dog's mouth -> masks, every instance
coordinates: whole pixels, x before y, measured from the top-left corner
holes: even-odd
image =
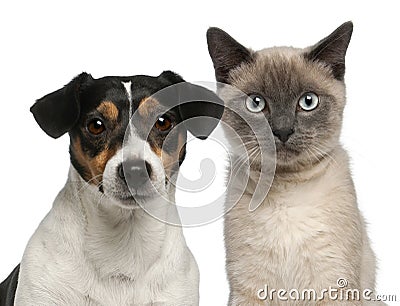
[[[153,197],[151,194],[142,194],[134,193],[129,190],[115,190],[104,188],[103,186],[99,186],[99,191],[117,205],[126,208],[139,208],[141,205]]]
[[[119,200],[126,202],[132,202],[141,203],[147,200],[150,196],[139,195],[135,194],[130,194],[128,195],[123,195],[118,197]]]
[[[110,199],[111,204],[126,208],[131,208],[144,207],[149,202],[154,202],[153,200],[165,194],[163,192],[165,188],[161,188],[161,181],[154,181],[150,180],[142,181],[125,180],[115,175],[115,171],[112,171],[112,175],[103,175],[103,179],[99,190],[106,198]]]
[[[135,209],[140,207],[139,202],[134,196],[128,196],[124,197],[120,197],[117,199],[116,200],[124,207],[131,208]]]

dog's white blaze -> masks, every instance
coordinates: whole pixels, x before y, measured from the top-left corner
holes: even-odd
[[[126,91],[129,102],[129,116],[133,115],[132,114],[132,98],[131,85],[131,81],[127,81],[129,82],[121,82],[123,85]]]
[[[129,104],[129,119],[130,117],[129,126],[130,134],[133,135],[134,135],[134,130],[133,125],[131,119],[133,115],[133,104],[131,86],[131,81],[127,81],[129,82],[120,82],[122,83],[124,87],[128,98]]]

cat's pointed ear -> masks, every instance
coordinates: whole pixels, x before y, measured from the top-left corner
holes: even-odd
[[[215,70],[216,80],[219,82],[228,83],[229,76],[229,72],[243,62],[248,62],[252,60],[252,55],[250,51],[239,43],[228,34],[222,30],[215,27],[210,27],[207,32],[207,40],[209,53],[212,59]]]
[[[320,41],[316,44],[308,49],[305,55],[309,60],[316,61],[320,61],[330,66],[332,70],[334,77],[339,80],[343,81],[344,77],[345,69],[345,57],[348,46],[352,35],[353,29],[353,23],[349,21],[339,26],[335,31],[325,38]]]
[[[36,102],[30,109],[35,119],[45,133],[54,138],[58,138],[70,130],[74,126],[78,119],[80,114],[80,108],[79,95],[83,87],[88,85],[93,79],[91,75],[87,73],[82,73],[76,77],[69,83],[62,88],[39,99]]]

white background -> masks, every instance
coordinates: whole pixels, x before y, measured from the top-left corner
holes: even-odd
[[[369,234],[379,261],[377,293],[395,294],[400,301],[399,239],[400,227],[400,204],[398,191],[400,187],[399,136],[400,107],[399,94],[399,35],[400,23],[399,12],[395,1],[337,1],[332,2],[310,1],[239,1],[199,1],[195,2],[155,1],[111,1],[106,4],[100,1],[3,1],[0,5],[0,134],[1,140],[0,161],[0,280],[4,279],[20,260],[28,240],[51,206],[54,198],[65,182],[69,165],[68,137],[54,140],[46,136],[36,124],[28,109],[36,99],[63,86],[74,76],[83,71],[91,72],[93,76],[146,74],[157,75],[164,69],[173,69],[190,81],[214,81],[214,73],[207,49],[205,34],[209,26],[220,26],[243,44],[256,49],[277,45],[308,46],[329,34],[344,21],[353,20],[355,28],[348,52],[346,76],[348,95],[342,139],[352,158],[352,166],[360,207],[369,223]],[[198,262],[201,275],[201,305],[225,305],[227,300],[228,290],[224,267],[224,252],[221,219],[213,224],[185,230],[186,239]],[[189,148],[183,171],[198,171],[194,152],[207,148],[207,142],[194,141]]]

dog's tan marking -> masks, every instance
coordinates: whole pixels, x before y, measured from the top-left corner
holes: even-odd
[[[162,157],[163,152],[162,149],[157,146],[152,145],[150,146],[154,153],[161,159]]]
[[[76,138],[76,139],[72,141],[72,144],[71,149],[73,153],[74,157],[78,163],[83,169],[85,173],[82,173],[83,178],[87,181],[92,177],[93,177],[89,168],[88,167],[87,162],[87,158],[82,149],[80,138]]]
[[[72,149],[75,157],[77,161],[84,171],[83,176],[84,179],[92,184],[97,185],[102,181],[102,175],[109,159],[114,155],[118,148],[109,148],[107,147],[97,155],[91,159],[83,150],[81,144],[80,138],[78,138],[72,142]]]
[[[107,119],[111,121],[116,122],[118,118],[119,112],[119,111],[115,104],[111,101],[103,101],[97,108],[97,110]]]
[[[151,97],[146,97],[140,101],[138,111],[140,115],[142,118],[146,118],[150,117],[153,111],[155,111],[160,104],[157,100]]]
[[[186,140],[186,135],[181,134],[179,135],[178,146],[178,151],[179,149],[178,156],[179,160],[183,160],[186,150],[186,144],[185,146]]]
[[[173,152],[166,152],[161,146],[160,148],[156,141],[152,141],[150,146],[152,150],[161,160],[163,164],[165,171],[169,174],[173,171],[178,169],[173,169],[178,166],[180,158],[182,157],[181,154],[184,154],[184,149],[182,150],[186,141],[186,132],[181,131],[178,136],[178,144],[176,150]],[[140,101],[138,111],[141,117],[145,119],[151,117],[153,112],[156,111],[160,104],[158,100],[152,97],[146,97]]]
[[[172,152],[167,152],[161,148],[152,146],[150,147],[161,160],[163,164],[165,170],[168,175],[171,175],[171,171],[175,171],[179,170],[177,168],[179,165],[180,158],[184,151],[184,147],[186,140],[186,135],[182,133],[180,133],[178,137],[178,144],[176,150]]]

